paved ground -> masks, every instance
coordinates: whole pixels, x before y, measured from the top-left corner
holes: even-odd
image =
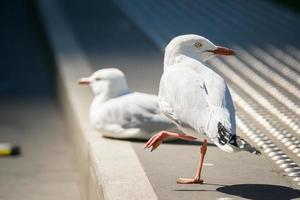
[[[282,177],[279,171],[272,167],[269,161],[263,157],[258,157],[245,153],[241,153],[232,155],[221,152],[216,146],[209,146],[207,155],[205,159],[205,165],[203,169],[203,178],[206,184],[200,185],[180,185],[176,184],[177,178],[182,177],[192,178],[195,175],[199,152],[199,144],[166,144],[155,152],[151,153],[143,150],[143,143],[135,143],[133,145],[156,192],[160,199],[166,200],[169,199],[216,199],[221,198],[244,199],[290,199],[300,197],[300,193],[291,187]]]
[[[211,199],[218,198],[249,199],[288,199],[300,197],[299,191],[294,189],[295,188],[290,179],[285,178],[285,173],[281,170],[265,156],[257,157],[244,153],[233,155],[229,155],[224,153],[212,146],[209,148],[209,152],[207,156],[204,176],[207,184],[199,186],[179,186],[174,183],[179,176],[185,176],[189,177],[194,175],[199,147],[199,143],[185,144],[178,143],[165,145],[156,152],[151,153],[144,151],[142,147],[143,143],[133,142],[132,144],[157,194],[160,199]],[[159,79],[162,71],[162,56],[158,47],[151,41],[126,17],[109,1],[102,1],[90,0],[84,3],[77,1],[64,0],[63,5],[66,16],[72,26],[73,30],[83,49],[87,55],[91,64],[96,70],[105,67],[117,66],[124,71],[128,78],[130,87],[134,90],[156,93]],[[159,45],[163,46],[161,42],[166,42],[166,38],[159,36],[160,29],[152,27],[152,33],[155,33],[152,39]],[[148,24],[154,24],[146,16],[147,22],[144,21],[144,27],[149,27]],[[134,7],[129,3],[127,8],[133,9],[126,14],[131,15]],[[293,158],[298,164],[298,160],[292,152],[287,151]],[[140,17],[135,15],[135,19],[144,19],[139,10]],[[167,31],[161,35],[166,36]],[[152,9],[160,7],[156,5]],[[146,7],[136,7],[141,9]],[[248,119],[247,124],[251,124]],[[259,127],[262,131],[264,127]],[[168,31],[173,30],[170,27]],[[214,33],[212,37],[217,36]],[[294,37],[291,33],[289,36]]]
[[[17,200],[22,199],[26,200],[63,199],[79,199],[79,194],[77,186],[77,177],[75,168],[72,164],[72,154],[70,145],[65,137],[64,128],[60,114],[55,102],[53,78],[53,66],[49,60],[49,56],[43,42],[42,34],[39,31],[39,25],[35,17],[32,6],[30,1],[6,1],[0,3],[1,16],[0,21],[1,32],[0,42],[1,40],[0,52],[1,56],[0,91],[1,96],[0,107],[0,142],[10,142],[20,145],[22,151],[22,155],[17,157],[0,157],[0,200]]]
[[[25,99],[21,102],[17,100],[10,99],[9,101],[1,101],[0,108],[0,142],[12,142],[20,145],[22,149],[22,155],[17,157],[4,157],[0,158],[0,199],[6,200],[31,199],[29,200],[64,199],[79,199],[79,195],[76,180],[76,173],[73,165],[72,154],[69,144],[66,139],[62,122],[57,106],[53,103],[53,99]]]

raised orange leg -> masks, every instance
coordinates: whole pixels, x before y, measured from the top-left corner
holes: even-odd
[[[162,142],[168,138],[172,137],[175,138],[179,138],[185,140],[189,140],[189,141],[197,139],[194,137],[182,134],[180,134],[172,132],[165,131],[161,131],[161,132],[151,137],[145,145],[144,148],[151,148],[151,151],[155,150]],[[202,184],[203,182],[203,180],[201,178],[201,173],[203,165],[204,158],[207,150],[207,140],[205,139],[200,149],[200,154],[198,166],[196,176],[193,178],[179,178],[177,182],[179,184]]]
[[[198,166],[196,176],[193,178],[179,178],[177,182],[179,184],[202,184],[203,182],[203,180],[201,178],[201,173],[203,165],[204,158],[207,150],[207,140],[205,139],[202,146],[201,146],[200,150],[200,154]]]
[[[197,138],[190,136],[167,131],[162,131],[151,137],[145,145],[144,148],[151,148],[151,151],[155,150],[162,142],[168,138],[177,138],[190,141],[194,140]]]

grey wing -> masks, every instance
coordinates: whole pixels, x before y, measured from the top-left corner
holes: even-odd
[[[129,114],[128,118],[131,120],[124,124],[124,127],[129,128],[139,128],[149,133],[157,132],[161,130],[168,129],[173,126],[171,122],[164,116],[162,115],[158,105],[158,100],[157,96],[141,93],[134,93],[130,98],[128,105],[130,106],[126,106],[127,113],[129,113]]]
[[[105,130],[110,132],[110,137],[125,138],[129,138],[146,139],[150,137],[154,134],[162,130],[168,129],[173,127],[172,123],[164,116],[161,113],[158,106],[157,96],[140,93],[133,93],[123,96],[106,103],[105,107],[105,111],[101,114],[102,126]]]
[[[213,72],[207,75],[205,80],[209,93],[207,96],[207,100],[209,103],[210,108],[211,112],[211,122],[210,120],[211,125],[212,126],[208,127],[211,135],[213,137],[220,131],[215,131],[217,128],[217,124],[221,123],[227,130],[231,135],[235,135],[236,134],[235,125],[236,127],[235,120],[235,112],[233,103],[231,95],[229,89],[224,80],[224,79],[217,74]]]

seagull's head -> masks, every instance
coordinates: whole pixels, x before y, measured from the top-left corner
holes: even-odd
[[[79,79],[78,84],[85,85],[90,85],[95,95],[99,95],[101,94],[106,95],[109,97],[114,97],[128,92],[128,87],[127,82],[125,76],[122,71],[116,68],[104,68],[106,69],[102,69],[95,72],[90,76]]]
[[[203,62],[205,62],[209,59],[217,55],[223,55],[227,56],[231,55],[235,55],[234,51],[228,48],[217,46],[210,41],[204,37],[198,35],[192,34],[186,34],[188,35],[184,35],[178,36],[171,40],[167,46],[165,50],[165,59],[169,60],[173,59],[177,56],[183,55],[191,57]],[[165,63],[165,64],[169,65],[174,63]],[[177,62],[174,60],[170,62]]]

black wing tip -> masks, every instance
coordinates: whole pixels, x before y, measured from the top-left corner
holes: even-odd
[[[218,122],[218,129],[220,129],[224,128],[224,127],[221,122]]]
[[[220,122],[218,122],[218,139],[220,144],[223,145],[228,144],[228,143],[232,145],[237,146],[236,137],[236,135],[231,135],[230,131],[227,130],[224,125]]]

